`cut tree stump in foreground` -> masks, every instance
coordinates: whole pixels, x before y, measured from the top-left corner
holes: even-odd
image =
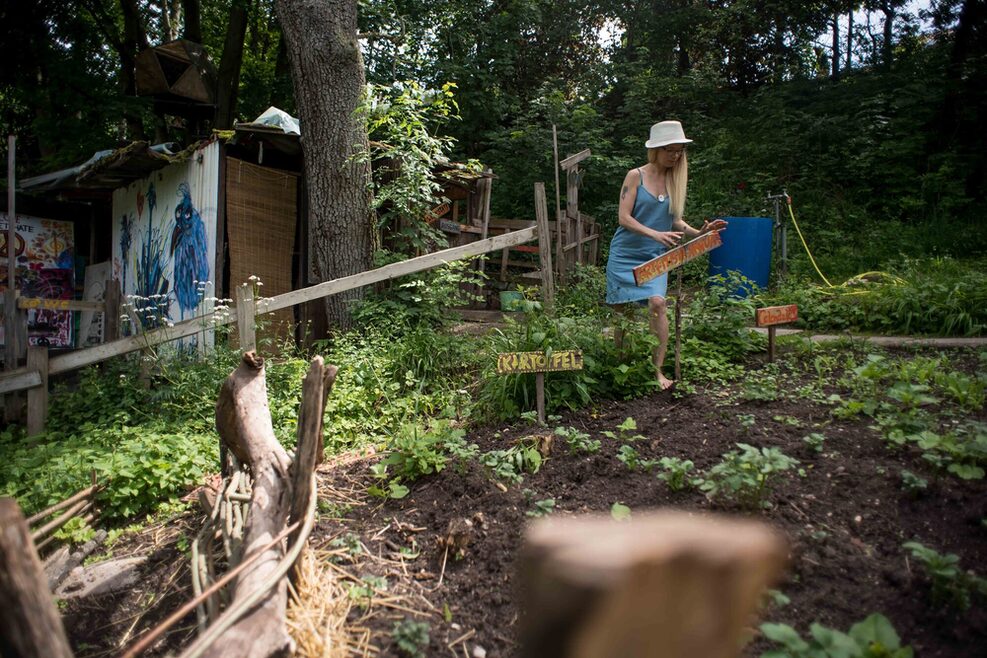
[[[49,658],[71,658],[72,654],[60,617],[56,609],[25,519],[16,501],[11,498],[0,498],[0,655],[10,658],[32,658],[38,656]]]
[[[656,512],[620,522],[602,516],[540,520],[528,528],[520,561],[520,581],[523,585],[522,654],[525,658],[696,658],[736,658],[740,653],[742,631],[750,625],[764,590],[780,576],[786,561],[787,541],[763,523],[673,512]]]

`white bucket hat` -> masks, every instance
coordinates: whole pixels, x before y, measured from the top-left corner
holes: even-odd
[[[691,143],[693,140],[686,138],[681,123],[678,121],[670,120],[657,123],[652,126],[650,130],[650,138],[645,144],[646,148],[656,148],[666,146],[670,144],[684,144]]]

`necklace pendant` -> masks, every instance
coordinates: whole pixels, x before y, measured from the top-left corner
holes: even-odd
[[[665,200],[665,195],[663,194],[659,194],[657,198],[658,201],[660,202],[664,202]]]

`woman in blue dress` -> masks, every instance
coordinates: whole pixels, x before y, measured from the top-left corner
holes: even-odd
[[[647,304],[650,329],[660,343],[654,350],[653,357],[657,381],[663,391],[675,383],[661,373],[670,334],[666,303],[667,273],[640,286],[636,285],[632,269],[670,249],[684,239],[690,239],[707,232],[726,228],[723,220],[705,221],[701,230],[690,226],[683,219],[688,177],[686,146],[689,142],[679,121],[663,121],[652,126],[649,140],[644,144],[648,150],[648,164],[627,172],[621,189],[619,207],[619,225],[611,242],[606,272],[607,278],[606,302],[622,313],[627,313],[632,303]],[[623,332],[618,326],[614,333],[618,348],[622,346]]]

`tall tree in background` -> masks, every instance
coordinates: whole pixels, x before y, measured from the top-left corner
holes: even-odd
[[[307,184],[310,255],[309,278],[315,281],[325,281],[368,270],[379,241],[370,205],[370,166],[368,160],[351,157],[368,146],[366,126],[353,115],[364,93],[365,79],[363,61],[357,36],[357,0],[276,0],[277,13],[285,36],[294,87],[294,95],[302,132],[302,143]],[[347,301],[363,296],[358,289],[326,298],[327,318],[331,326],[344,328],[350,325]]]

